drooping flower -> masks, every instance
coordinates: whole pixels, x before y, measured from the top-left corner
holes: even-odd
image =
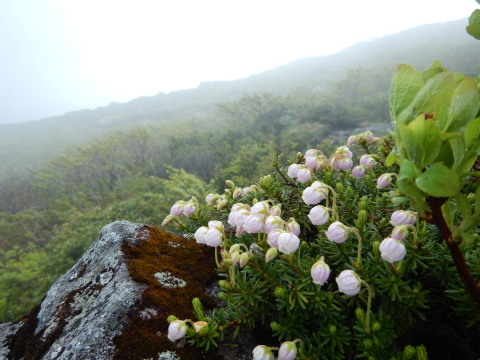
[[[379,176],[379,177],[377,180],[377,188],[382,189],[387,187],[392,182],[392,178],[391,174],[387,173]]]
[[[196,205],[194,202],[190,201],[188,201],[183,208],[183,215],[188,216],[190,216],[195,213],[196,209]]]
[[[297,178],[298,168],[299,170],[299,164],[298,164],[295,163],[290,165],[287,171],[287,175],[292,178]]]
[[[268,236],[267,241],[270,246],[276,248],[278,248],[278,239],[281,234],[286,232],[285,230],[281,229],[274,229],[268,233]]]
[[[268,347],[264,345],[257,345],[252,352],[253,358],[253,360],[273,360],[274,358],[272,350]]]
[[[251,234],[255,234],[259,233],[264,232],[264,221],[261,217],[253,213],[251,214],[245,218],[245,221],[243,226],[246,231]]]
[[[300,226],[296,220],[292,217],[288,220],[287,225],[287,230],[291,232],[297,236],[299,236],[301,231]]]
[[[338,221],[337,221],[331,224],[330,224],[330,225],[326,233],[327,238],[331,241],[337,243],[342,243],[347,239],[348,233],[347,227],[345,225]]]
[[[297,180],[301,183],[305,183],[311,180],[311,179],[313,175],[312,173],[312,169],[304,165],[298,165],[297,176]]]
[[[343,270],[336,279],[337,284],[340,292],[341,292],[349,296],[353,296],[358,294],[361,288],[361,280],[355,272],[351,270]]]
[[[362,155],[359,162],[360,165],[368,167],[373,168],[376,164],[377,163],[373,156],[368,154],[364,154],[366,155]]]
[[[402,224],[395,226],[390,236],[391,238],[402,241],[408,236],[408,228],[405,224]]]
[[[302,194],[302,199],[306,204],[311,205],[315,205],[319,203],[321,201],[326,198],[326,192],[322,189],[317,187],[313,187],[312,186],[305,188]]]
[[[284,221],[278,216],[273,216],[271,215],[266,218],[264,226],[264,231],[267,233],[271,232],[273,229],[282,228],[284,227]]]
[[[209,228],[205,236],[205,244],[212,247],[216,247],[220,245],[222,241],[223,237],[223,232],[214,227],[213,228]]]
[[[238,263],[240,268],[243,268],[248,262],[250,258],[249,254],[246,252],[245,252],[241,254],[239,259],[239,263]]]
[[[170,215],[177,216],[179,216],[183,214],[183,207],[185,206],[186,202],[184,201],[178,201],[171,207],[170,211]]]
[[[327,281],[330,274],[330,269],[328,265],[324,262],[323,257],[313,265],[311,269],[311,274],[312,280],[315,284],[322,285]]]
[[[408,224],[413,225],[416,223],[417,219],[417,215],[415,212],[403,210],[398,210],[393,213],[392,212],[390,223],[391,225],[396,226],[402,224]]]
[[[265,219],[268,215],[269,217],[269,206],[267,202],[265,201],[260,201],[253,205],[250,210],[251,214],[253,214],[261,218],[261,219]]]
[[[278,354],[278,360],[294,360],[297,354],[297,349],[295,343],[291,341],[288,341],[281,344]]]
[[[351,173],[354,178],[359,179],[364,177],[365,175],[365,166],[362,165],[358,165],[353,168]]]
[[[323,225],[328,221],[329,217],[329,212],[327,208],[321,205],[317,205],[311,209],[308,215],[308,217],[314,226],[315,225]]]
[[[219,197],[218,195],[210,193],[210,194],[207,195],[205,200],[208,206],[213,206]]]
[[[294,252],[298,249],[300,242],[299,238],[294,234],[290,232],[282,232],[278,237],[278,250],[283,253],[286,254],[290,254]],[[273,247],[271,244],[270,245]]]
[[[281,212],[281,204],[278,204],[271,207],[270,208],[270,215],[275,216],[280,216]]]
[[[168,336],[169,340],[174,341],[180,340],[181,339],[185,336],[187,328],[187,326],[185,322],[181,320],[174,320],[169,324],[168,331]]]
[[[385,238],[381,243],[379,248],[382,258],[388,262],[391,263],[398,261],[403,260],[406,255],[406,249],[404,244],[402,241],[391,238]]]
[[[209,229],[205,226],[201,226],[203,227],[198,228],[195,233],[194,236],[196,240],[197,243],[202,244],[206,244],[206,235]]]

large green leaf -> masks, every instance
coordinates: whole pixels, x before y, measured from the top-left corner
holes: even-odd
[[[480,39],[480,10],[476,9],[471,15],[469,19],[469,24],[466,29],[469,34],[478,39]]]
[[[415,142],[422,146],[422,155],[417,159],[416,164],[421,168],[433,162],[437,156],[439,154],[442,142],[440,136],[440,132],[435,122],[431,119],[427,119],[422,115],[420,115],[407,126],[411,129],[411,134],[418,140]]]
[[[422,198],[426,195],[416,186],[414,181],[420,173],[420,172],[417,168],[414,163],[408,160],[403,160],[400,166],[400,169],[397,180],[397,185],[401,192],[407,195],[411,196],[415,198]]]
[[[409,110],[410,107],[415,110],[417,114],[422,113],[434,114],[436,121],[444,122],[448,115],[448,106],[457,84],[452,73],[446,72],[442,72],[429,79],[418,93],[410,106],[402,112],[399,116],[400,121],[408,121],[412,110]]]
[[[435,164],[417,178],[415,182],[416,182],[417,187],[430,196],[439,197],[449,197],[454,196],[459,193],[460,187],[459,178],[455,172],[441,164]]]
[[[446,121],[441,124],[443,131],[454,131],[466,125],[475,118],[478,113],[480,106],[480,95],[475,80],[470,78],[464,78],[457,86],[452,96],[447,118],[442,119]]]
[[[468,150],[473,151],[478,151],[480,148],[480,117],[479,117],[470,122],[467,126],[465,132],[465,144]]]
[[[424,84],[421,74],[415,70],[412,66],[405,64],[398,65],[393,78],[389,96],[390,108],[390,114],[393,121],[396,123],[398,115],[408,107],[411,103]]]

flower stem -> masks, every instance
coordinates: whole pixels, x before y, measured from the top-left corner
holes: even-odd
[[[370,333],[370,321],[371,307],[373,296],[372,288],[371,287],[366,281],[362,280],[361,281],[365,286],[367,289],[368,293],[367,310],[365,322],[365,329],[366,333]]]
[[[361,260],[362,243],[362,239],[359,233],[355,228],[351,228],[349,227],[348,229],[353,232],[356,236],[358,241],[357,258],[356,263],[357,268],[360,268],[361,266]]]

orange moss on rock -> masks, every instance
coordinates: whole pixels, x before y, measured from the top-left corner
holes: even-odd
[[[145,226],[139,233],[143,234],[134,242],[123,244],[122,250],[127,259],[127,266],[132,279],[147,286],[142,295],[141,301],[129,311],[129,322],[120,335],[113,340],[117,350],[113,359],[119,360],[130,359],[157,359],[159,353],[170,351],[174,352],[182,359],[217,359],[212,353],[203,352],[186,344],[173,343],[167,337],[168,323],[166,319],[170,315],[174,315],[180,319],[194,319],[192,304],[192,298],[199,297],[206,310],[215,307],[215,300],[210,296],[206,294],[206,287],[218,278],[215,265],[213,249],[182,237],[154,227]],[[185,287],[169,287],[162,285],[154,275],[158,273],[167,273],[176,278],[185,281]]]

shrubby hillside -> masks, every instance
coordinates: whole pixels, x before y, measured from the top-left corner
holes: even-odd
[[[333,152],[340,139],[345,140],[354,129],[368,127],[378,135],[385,135],[390,123],[388,109],[388,89],[395,64],[406,60],[426,69],[434,59],[439,59],[452,70],[472,74],[477,74],[480,50],[466,34],[464,21],[426,26],[357,45],[340,53],[327,57],[306,59],[239,81],[202,84],[199,88],[134,100],[126,104],[113,104],[101,109],[80,111],[54,118],[29,123],[0,126],[0,159],[2,166],[0,179],[0,322],[18,318],[36,304],[53,281],[62,274],[82,255],[103,225],[119,219],[159,225],[174,201],[195,194],[202,197],[210,192],[223,190],[226,178],[241,186],[249,186],[269,169],[275,152],[291,157],[297,152],[319,147],[328,155]]]

